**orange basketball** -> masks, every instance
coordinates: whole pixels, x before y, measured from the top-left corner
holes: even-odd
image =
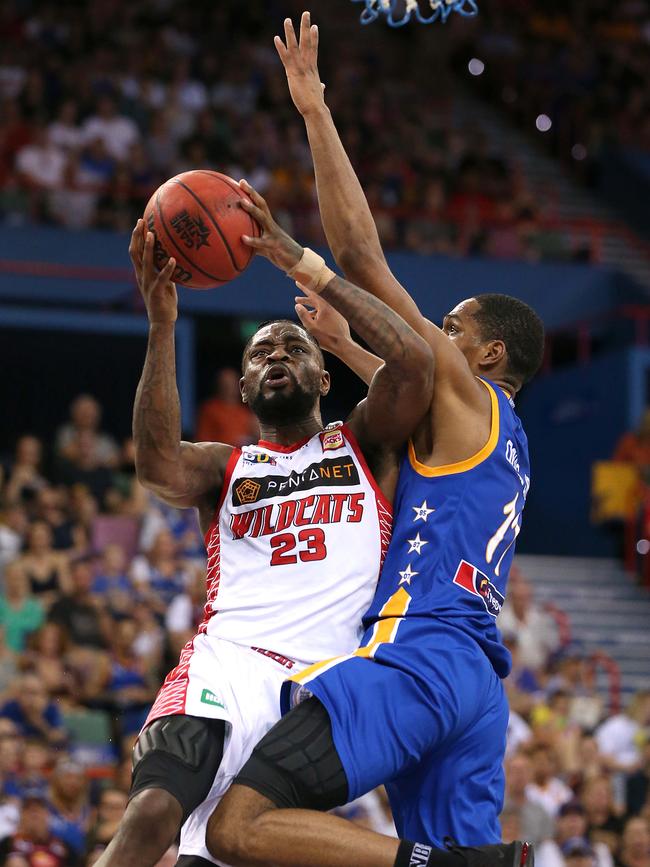
[[[173,277],[174,281],[193,289],[208,289],[222,285],[232,280],[244,271],[250,262],[255,251],[243,244],[241,235],[259,236],[259,225],[239,206],[240,199],[247,197],[234,180],[217,172],[206,170],[194,170],[177,175],[161,185],[148,202],[144,215],[146,227],[156,235],[154,258],[157,269],[162,268],[170,257],[174,257],[177,264]]]

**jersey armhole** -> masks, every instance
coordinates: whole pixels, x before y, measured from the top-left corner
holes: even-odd
[[[226,496],[229,489],[231,480],[236,466],[242,453],[241,449],[234,447],[229,458],[225,468],[221,494],[211,523],[204,537],[205,546],[208,547],[214,529],[220,518],[221,510]]]
[[[393,516],[393,509],[392,505],[379,486],[367,463],[357,440],[346,422],[340,426],[345,438],[349,443],[368,481],[371,485],[376,495],[377,499],[388,512],[391,517]]]
[[[498,396],[493,386],[484,379],[477,377],[478,381],[487,389],[491,402],[491,424],[489,438],[483,447],[471,457],[455,463],[433,467],[420,462],[417,457],[412,439],[409,439],[408,446],[409,461],[412,469],[420,475],[426,477],[437,477],[461,473],[473,469],[488,458],[495,449],[499,439],[500,431],[500,410]]]

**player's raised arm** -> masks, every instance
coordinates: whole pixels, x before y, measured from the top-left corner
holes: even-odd
[[[320,296],[345,317],[348,323],[383,361],[372,377],[367,398],[353,415],[351,421],[367,443],[375,442],[389,446],[403,443],[428,411],[433,378],[433,356],[427,343],[398,315],[379,299],[336,275],[325,264],[324,260],[312,251],[303,248],[276,224],[264,199],[247,184],[246,189],[252,201],[242,199],[241,206],[259,223],[262,233],[260,238],[245,236],[243,240],[297,282],[300,288]],[[369,353],[371,365],[376,366]]]
[[[375,223],[363,190],[344,148],[324,98],[324,89],[318,70],[318,27],[312,24],[309,13],[302,15],[299,41],[290,18],[285,20],[285,41],[276,36],[275,45],[285,68],[292,98],[305,122],[314,164],[321,218],[329,246],[338,265],[353,283],[360,285],[384,302],[407,321],[409,325],[428,341],[436,356],[436,382],[444,381],[450,374],[457,389],[465,385],[472,398],[478,388],[462,355],[450,342],[441,330],[423,316],[412,298],[391,272],[382,250]]]
[[[154,235],[146,230],[141,219],[133,232],[129,249],[139,287],[145,302],[150,325],[147,352],[144,367],[135,398],[133,420],[136,471],[140,482],[170,504],[182,507],[209,505],[205,500],[221,486],[225,466],[232,448],[222,444],[181,442],[180,404],[176,381],[174,332],[177,315],[177,297],[175,285],[170,280],[176,263],[172,258],[158,274],[154,268],[153,259]]]

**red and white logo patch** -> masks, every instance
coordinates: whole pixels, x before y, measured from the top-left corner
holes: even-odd
[[[345,445],[342,430],[338,429],[333,431],[323,433],[320,435],[323,451],[340,449]]]

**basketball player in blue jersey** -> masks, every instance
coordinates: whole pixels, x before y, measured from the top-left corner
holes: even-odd
[[[527,440],[514,408],[514,396],[541,364],[544,337],[541,321],[526,304],[504,295],[483,295],[463,301],[445,317],[442,330],[426,320],[387,266],[368,205],[325,105],[317,65],[317,31],[304,14],[299,45],[289,20],[285,25],[286,43],[276,38],[294,102],[305,119],[314,161],[322,219],[329,245],[347,277],[380,298],[425,338],[434,353],[435,373],[429,412],[417,429],[403,459],[396,496],[393,537],[374,602],[366,616],[363,644],[354,654],[316,664],[294,679],[294,707],[260,742],[208,825],[207,844],[214,856],[231,865],[273,865],[277,867],[533,867],[533,848],[527,843],[499,844],[508,707],[501,681],[512,665],[496,626],[530,482]],[[296,306],[304,324],[368,382],[381,362],[350,341],[349,332],[315,294]],[[323,812],[363,794],[385,782],[401,841],[379,835]]]

